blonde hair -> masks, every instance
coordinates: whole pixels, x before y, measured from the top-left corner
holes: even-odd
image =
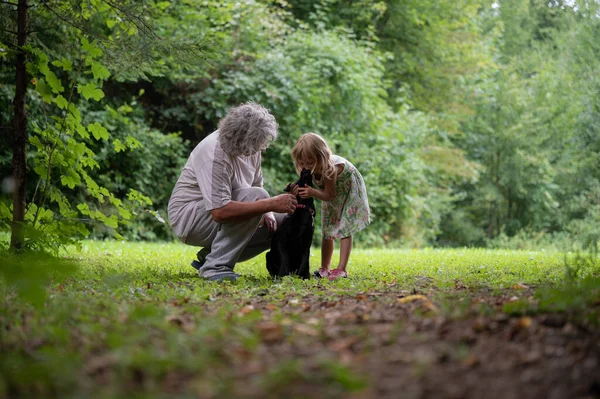
[[[333,178],[336,170],[331,157],[332,153],[330,148],[326,141],[319,135],[311,132],[301,135],[292,150],[292,155],[297,173],[301,173],[301,169],[298,164],[298,159],[303,158],[310,157],[315,159],[315,165],[311,171],[313,174],[317,173],[321,175],[321,179],[325,178],[329,179]]]

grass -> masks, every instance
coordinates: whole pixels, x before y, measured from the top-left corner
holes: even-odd
[[[521,287],[541,287],[551,289],[563,281],[568,271],[564,263],[573,256],[556,252],[528,252],[473,249],[439,250],[435,249],[415,250],[354,249],[349,266],[350,278],[332,282],[314,279],[304,281],[289,277],[279,281],[269,280],[262,256],[236,266],[236,271],[244,276],[236,283],[217,283],[200,280],[189,263],[195,256],[196,249],[175,243],[136,243],[87,241],[81,251],[68,251],[63,256],[79,264],[78,268],[50,278],[42,306],[35,307],[24,301],[3,283],[0,290],[0,397],[153,397],[346,397],[353,392],[369,392],[369,382],[348,359],[348,348],[360,346],[365,357],[380,345],[364,328],[370,317],[385,319],[385,309],[402,304],[419,317],[427,317],[432,309],[448,317],[463,317],[469,310],[472,291],[502,292]],[[404,331],[407,319],[386,320],[390,328],[385,340],[393,340]],[[412,294],[426,295],[430,308],[398,301]],[[599,276],[596,263],[577,268],[579,278]],[[526,300],[506,310],[510,314],[524,314],[533,310]],[[492,305],[481,304],[478,311],[484,315],[496,312]],[[311,259],[312,270],[318,266],[321,253],[314,249]],[[344,340],[333,339],[339,334],[344,335]]]

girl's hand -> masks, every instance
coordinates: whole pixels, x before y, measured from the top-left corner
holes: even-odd
[[[295,184],[291,185],[290,195],[291,194],[292,194],[296,196],[298,195],[298,191],[299,187],[297,184]]]
[[[296,194],[302,198],[313,198],[314,196],[314,189],[311,187],[296,187],[298,194]]]

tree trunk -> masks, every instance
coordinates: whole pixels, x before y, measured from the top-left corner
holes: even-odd
[[[13,200],[13,216],[11,242],[10,247],[14,250],[18,250],[23,246],[24,238],[23,227],[26,201],[25,192],[26,164],[27,123],[26,108],[25,108],[27,84],[26,59],[26,54],[22,47],[26,45],[28,33],[28,9],[27,0],[19,0],[17,15],[19,52],[16,57],[16,82],[15,95],[13,103],[14,111],[13,148],[12,169],[14,185]]]

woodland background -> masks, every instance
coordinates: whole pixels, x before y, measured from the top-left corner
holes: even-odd
[[[356,237],[358,245],[420,247],[471,246],[497,248],[596,248],[600,234],[600,3],[596,1],[484,0],[439,1],[435,0],[209,1],[28,1],[27,45],[18,45],[17,0],[0,2],[0,176],[4,179],[0,213],[0,227],[9,233],[13,217],[13,114],[18,54],[26,54],[27,81],[26,98],[27,125],[24,246],[52,251],[88,237],[114,237],[135,240],[173,240],[165,218],[170,192],[191,149],[214,129],[229,107],[252,100],[270,109],[280,124],[280,137],[263,155],[266,188],[275,195],[295,176],[289,152],[298,135],[312,130],[326,137],[335,152],[353,161],[365,178],[373,214],[372,226]],[[1,245],[8,247],[8,234],[4,234]]]

